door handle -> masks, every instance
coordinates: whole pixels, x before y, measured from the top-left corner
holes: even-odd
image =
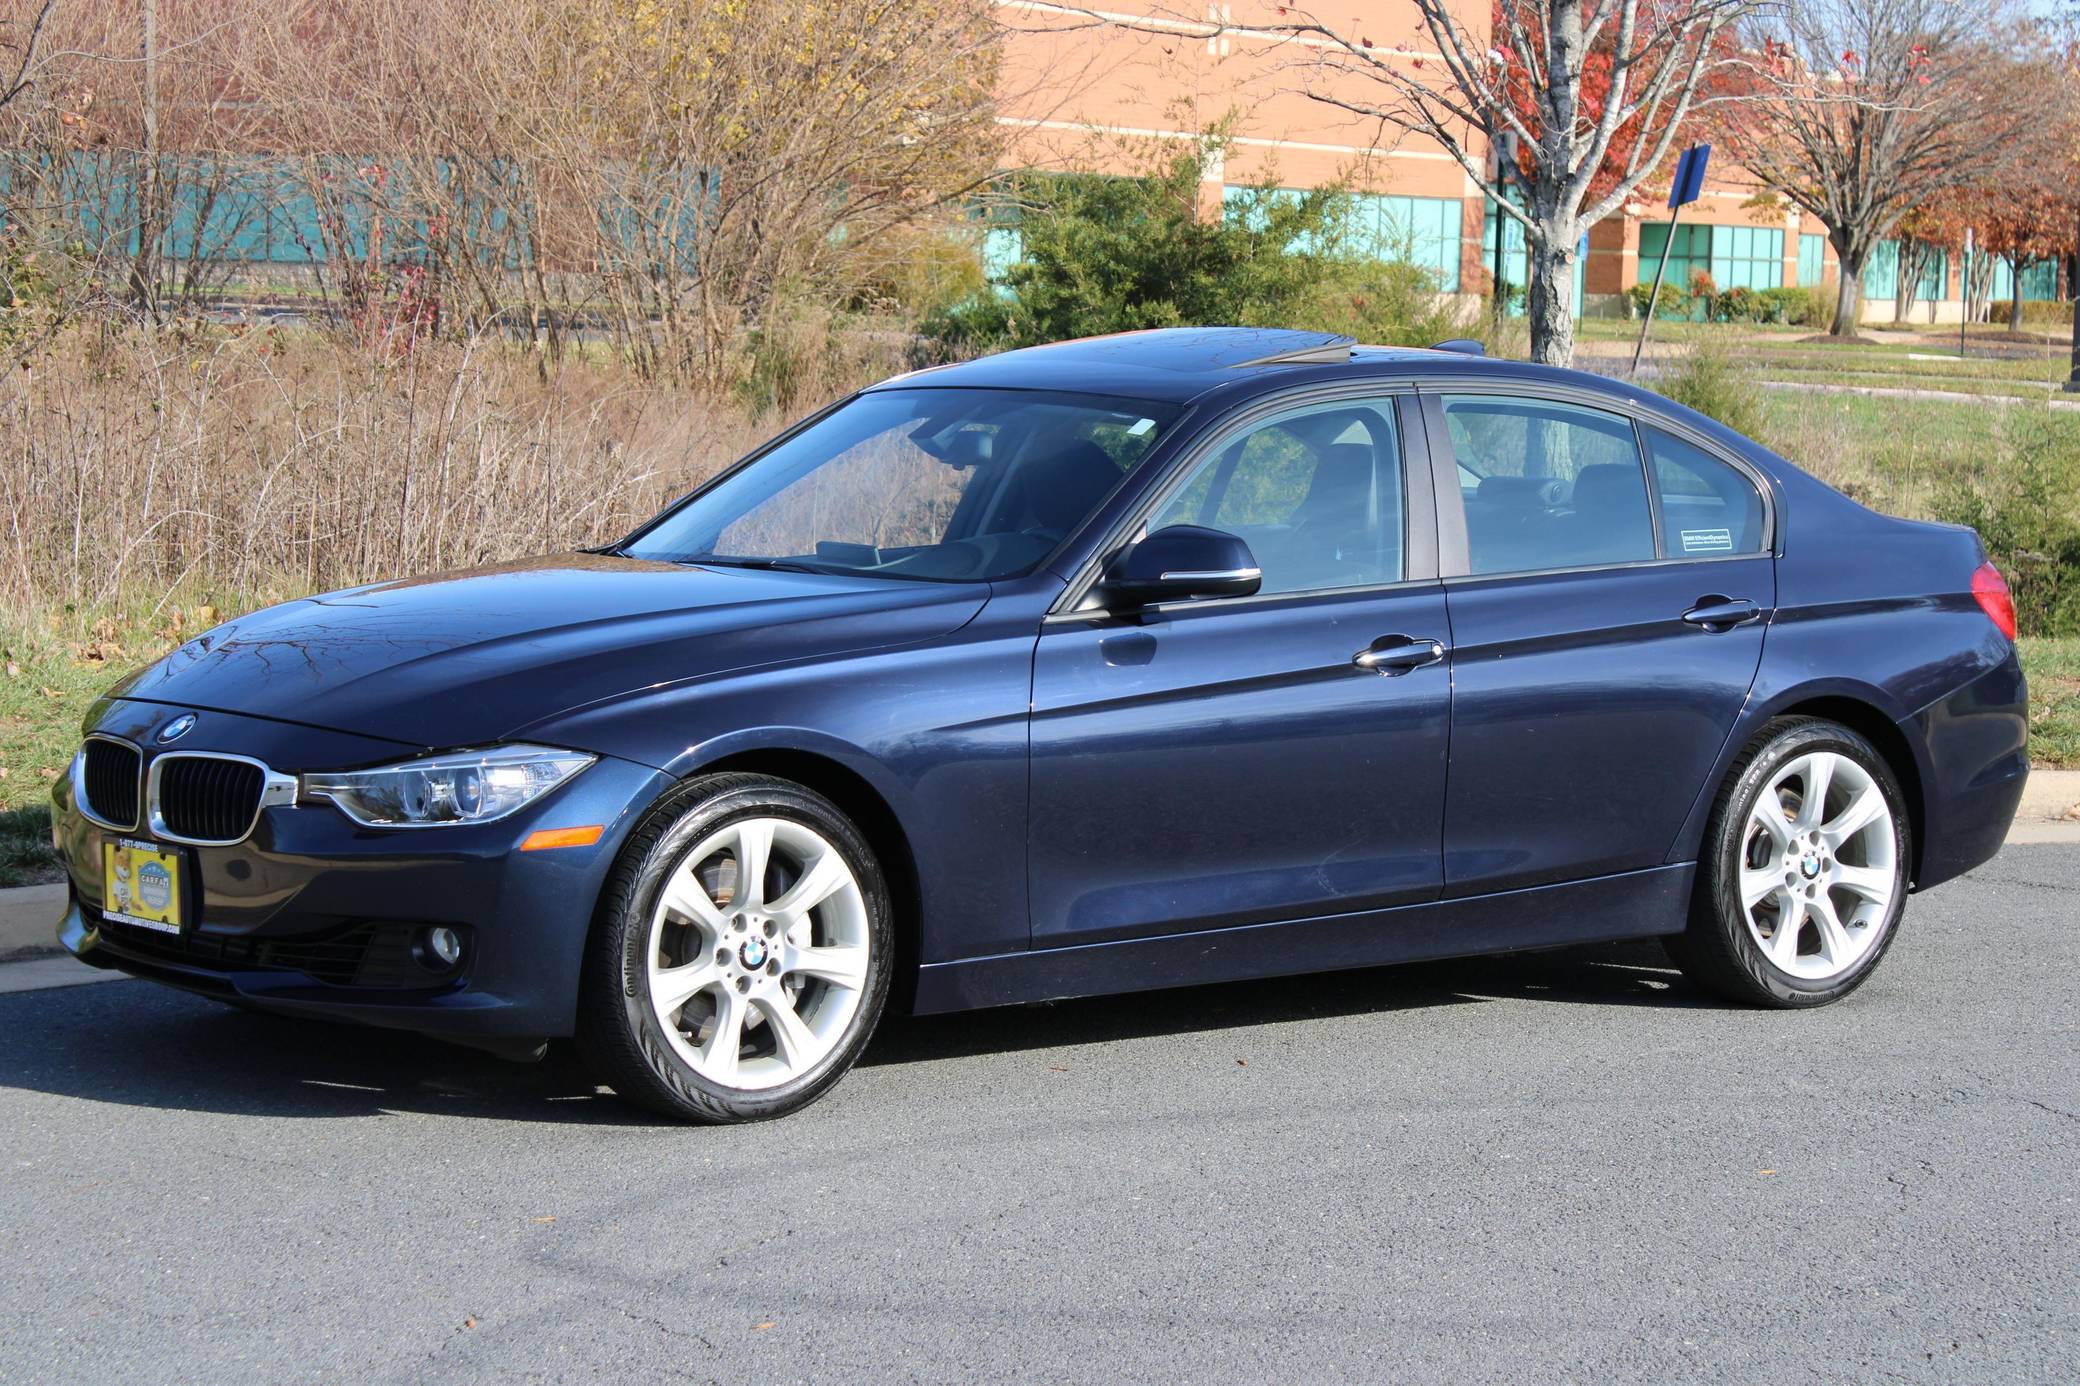
[[[1444,658],[1446,647],[1436,639],[1419,639],[1399,634],[1383,636],[1352,657],[1352,663],[1358,668],[1388,676],[1395,676],[1439,662]]]
[[[1685,622],[1709,631],[1724,631],[1758,620],[1762,614],[1760,607],[1752,600],[1731,598],[1714,594],[1700,598],[1697,605],[1683,613],[1681,619]]]

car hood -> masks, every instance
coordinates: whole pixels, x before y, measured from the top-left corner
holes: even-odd
[[[942,584],[654,562],[602,555],[571,554],[346,590],[264,609],[200,635],[110,690],[112,696],[286,720],[434,748],[494,741],[567,711],[643,690],[732,671],[930,639],[964,625],[989,594],[987,584]]]

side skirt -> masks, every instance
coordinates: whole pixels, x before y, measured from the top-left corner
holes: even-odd
[[[927,1014],[1023,1003],[1672,934],[1686,928],[1695,864],[1683,863],[1587,880],[1357,913],[927,964],[920,968],[914,1013]]]

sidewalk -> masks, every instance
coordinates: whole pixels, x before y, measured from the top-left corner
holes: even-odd
[[[52,955],[60,951],[55,938],[56,923],[66,909],[67,889],[63,883],[49,884],[0,890],[0,965],[39,955]]]
[[[2062,843],[2080,845],[2080,771],[2037,770],[2032,773],[2016,820],[2006,841],[2012,844]],[[59,954],[54,934],[56,922],[65,909],[66,887],[61,883],[0,890],[0,965]]]

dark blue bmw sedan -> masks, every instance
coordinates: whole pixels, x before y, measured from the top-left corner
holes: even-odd
[[[1734,1001],[1793,1009],[1835,1001],[1866,980],[1898,930],[1907,898],[1992,856],[2025,782],[2025,694],[2007,589],[1970,530],[1877,516],[1743,437],[1653,395],[1582,374],[1294,332],[1215,329],[1140,333],[1021,351],[886,381],[819,412],[610,548],[319,595],[228,622],[124,681],[95,706],[55,807],[72,893],[59,936],[78,958],[265,1010],[394,1026],[522,1055],[572,1035],[604,1081],[635,1103],[702,1121],[771,1117],[812,1101],[847,1071],[891,1005],[923,1012],[1654,935],[1696,983]]]

